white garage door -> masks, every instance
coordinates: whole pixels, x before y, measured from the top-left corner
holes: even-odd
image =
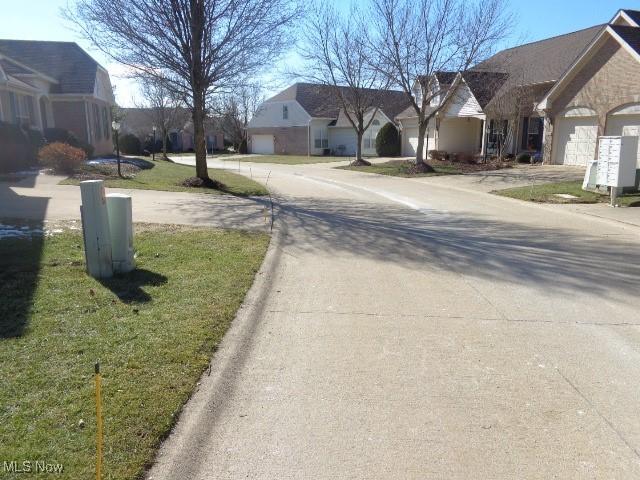
[[[615,136],[633,136],[640,137],[640,114],[633,115],[610,115],[607,121],[606,135]],[[637,165],[640,169],[640,144],[639,146]]]
[[[595,159],[598,133],[597,121],[597,117],[564,117],[558,119],[558,124],[556,128],[556,146],[554,160],[554,164],[577,165],[587,165],[587,163]]]
[[[272,135],[251,135],[251,153],[260,154],[274,154],[274,143]]]
[[[402,133],[403,137],[403,141],[402,152],[403,156],[415,156],[417,148],[418,136],[418,128],[405,128]]]

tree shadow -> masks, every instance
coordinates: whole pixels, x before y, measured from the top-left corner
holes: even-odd
[[[527,285],[545,294],[551,291],[569,294],[587,291],[602,298],[619,299],[626,295],[640,292],[640,251],[636,243],[608,236],[594,224],[592,235],[559,228],[543,228],[520,223],[513,223],[461,213],[452,214],[431,209],[415,210],[400,206],[343,200],[318,200],[313,198],[296,198],[294,202],[280,205],[278,218],[288,233],[284,237],[285,246],[333,256],[346,253],[416,269],[427,267],[457,272],[479,278]]]
[[[33,188],[36,182],[36,174],[16,178],[4,177],[0,182],[0,338],[9,338],[20,337],[24,332],[31,314],[34,294],[37,287],[44,244],[43,232],[45,216],[49,197],[22,196],[15,193],[12,187]],[[22,210],[30,212],[30,219],[16,218]]]
[[[144,269],[137,268],[131,272],[124,274],[119,274],[115,275],[111,278],[99,280],[102,285],[112,291],[122,302],[127,304],[140,303],[146,303],[152,300],[152,297],[142,288],[146,286],[160,286],[166,284],[168,280],[166,276]]]

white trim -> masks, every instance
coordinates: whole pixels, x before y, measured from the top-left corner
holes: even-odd
[[[621,115],[636,115],[640,114],[640,103],[629,103],[631,104],[626,104],[611,111],[608,115],[616,116]]]
[[[59,82],[53,78],[34,69],[18,61],[13,58],[6,55],[0,55],[0,59],[4,58],[10,62],[15,64],[22,68],[34,73],[31,74],[39,77],[51,83],[58,84]],[[28,74],[16,74],[19,75],[30,75]]]
[[[623,19],[632,26],[639,27],[640,27],[640,24],[639,24],[635,21],[626,13],[624,9],[622,9],[618,11],[618,12],[612,19],[609,23],[610,24],[615,24],[616,21],[621,18]]]

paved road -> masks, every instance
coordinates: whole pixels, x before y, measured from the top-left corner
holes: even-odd
[[[252,166],[252,176],[268,180],[280,203],[275,227],[279,230],[273,270],[263,273],[268,296],[246,307],[253,312],[231,331],[214,361],[214,367],[186,409],[172,437],[164,444],[149,479],[549,479],[640,478],[640,237],[638,229],[465,190],[454,190],[439,182],[415,181],[336,170],[326,166]]]

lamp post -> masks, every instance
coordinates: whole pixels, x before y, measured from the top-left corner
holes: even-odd
[[[152,128],[153,132],[153,136],[152,153],[152,160],[155,161],[155,155],[156,137],[156,132],[157,128],[154,124]]]
[[[120,155],[119,144],[119,137],[120,123],[116,121],[112,121],[112,129],[114,130],[115,134],[116,149],[117,155],[117,166],[118,176],[122,178],[121,169]]]

